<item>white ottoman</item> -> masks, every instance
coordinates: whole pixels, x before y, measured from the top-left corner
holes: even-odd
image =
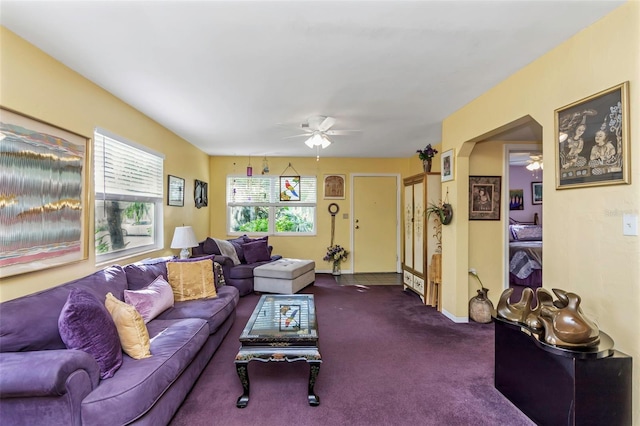
[[[262,292],[286,294],[293,294],[315,281],[315,261],[309,260],[285,258],[254,268],[254,291],[258,292]]]

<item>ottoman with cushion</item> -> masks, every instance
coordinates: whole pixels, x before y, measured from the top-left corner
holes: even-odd
[[[254,271],[254,291],[261,292],[289,294],[293,294],[315,281],[315,261],[308,260],[284,258],[255,268]]]

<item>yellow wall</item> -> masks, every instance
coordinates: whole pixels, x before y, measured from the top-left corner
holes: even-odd
[[[71,70],[6,29],[0,26],[0,39],[2,48],[0,54],[0,105],[87,137],[92,139],[94,127],[100,127],[125,138],[149,147],[166,155],[164,169],[166,186],[166,173],[185,178],[185,208],[164,206],[164,246],[169,248],[174,228],[183,224],[192,225],[198,237],[204,238],[209,232],[209,208],[195,209],[193,203],[194,179],[198,179],[210,182],[208,156],[201,151],[107,92]],[[57,285],[72,279],[81,277],[97,270],[93,248],[93,194],[90,194],[89,211],[89,257],[86,261],[36,272],[3,278],[0,287],[0,301],[7,300]],[[170,248],[123,260],[117,263],[129,263],[140,258],[173,253]],[[88,171],[92,174],[92,165]]]
[[[640,139],[638,123],[638,108],[640,104],[640,3],[632,0],[529,65],[447,118],[443,123],[443,149],[456,148],[457,180],[443,185],[443,193],[448,189],[458,219],[443,231],[443,309],[455,317],[466,317],[469,292],[468,267],[479,260],[474,253],[478,243],[471,244],[473,234],[480,232],[489,234],[493,224],[471,223],[463,219],[468,217],[467,195],[468,175],[478,172],[473,140],[529,114],[543,127],[543,150],[545,159],[552,164],[555,158],[554,110],[625,81],[630,81],[630,100],[631,184],[610,186],[556,190],[554,167],[546,167],[543,174],[544,190],[543,214],[544,218],[544,287],[560,288],[577,293],[582,297],[582,310],[597,321],[601,329],[614,339],[616,348],[638,360],[640,356],[640,342],[638,331],[640,323],[640,241],[638,236],[622,236],[622,212],[640,214],[640,150],[634,147]],[[633,416],[637,423],[640,415],[640,369],[634,367],[633,388]],[[500,263],[496,262],[481,268],[501,268]],[[499,272],[491,271],[486,276],[497,277]],[[489,246],[489,250],[498,250],[497,246]]]
[[[342,245],[351,252],[350,230],[351,202],[350,173],[361,173],[401,174],[403,176],[420,171],[422,166],[417,157],[409,159],[403,158],[386,159],[372,158],[334,158],[321,156],[318,162],[315,157],[299,158],[268,157],[270,175],[279,175],[291,164],[295,171],[301,175],[316,175],[318,179],[317,236],[304,237],[287,237],[269,236],[269,243],[274,246],[274,254],[279,254],[285,257],[311,259],[315,261],[317,271],[330,271],[330,263],[321,260],[330,244],[331,217],[327,210],[330,203],[337,203],[340,209],[335,221],[335,243]],[[227,238],[226,227],[226,213],[225,184],[227,174],[244,174],[249,161],[249,157],[226,157],[219,156],[210,158],[210,179],[217,184],[210,187],[209,206],[211,210],[211,236],[218,238]],[[346,185],[345,200],[323,200],[322,178],[328,174],[346,174]],[[395,244],[394,235],[381,235],[380,243]],[[261,164],[262,160],[252,159],[254,175]],[[349,263],[344,263],[343,270],[347,271]],[[342,218],[344,214],[349,214],[349,219]],[[375,198],[375,192],[369,195]]]

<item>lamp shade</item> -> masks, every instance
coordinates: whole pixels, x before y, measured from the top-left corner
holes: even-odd
[[[171,249],[182,249],[180,253],[180,258],[184,259],[189,257],[189,253],[188,248],[199,246],[193,230],[191,226],[183,226],[181,227],[176,227],[175,229],[173,238],[171,244]]]

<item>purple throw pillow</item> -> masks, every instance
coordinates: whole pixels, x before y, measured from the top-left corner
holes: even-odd
[[[67,348],[81,350],[90,354],[95,358],[100,368],[100,379],[106,379],[112,377],[122,364],[122,350],[117,330],[112,318],[105,306],[94,295],[83,289],[73,288],[70,293],[58,319],[58,327],[60,335]]]
[[[246,242],[243,236],[240,237],[235,239],[228,240],[233,246],[237,254],[238,258],[241,263],[247,263],[244,254],[243,245]]]
[[[262,261],[267,261],[271,259],[270,253],[269,252],[268,245],[266,240],[257,240],[252,242],[246,243],[242,246],[247,264],[251,264]]]
[[[170,307],[174,306],[174,298],[173,291],[170,285],[162,276],[158,276],[153,282],[146,287],[140,290],[124,290],[124,301],[128,304],[133,305],[143,318],[145,324],[153,319]]]
[[[203,245],[203,251],[204,253],[209,255],[213,254],[217,255],[221,255],[220,249],[219,248],[217,244],[212,238],[209,237],[208,236]]]

